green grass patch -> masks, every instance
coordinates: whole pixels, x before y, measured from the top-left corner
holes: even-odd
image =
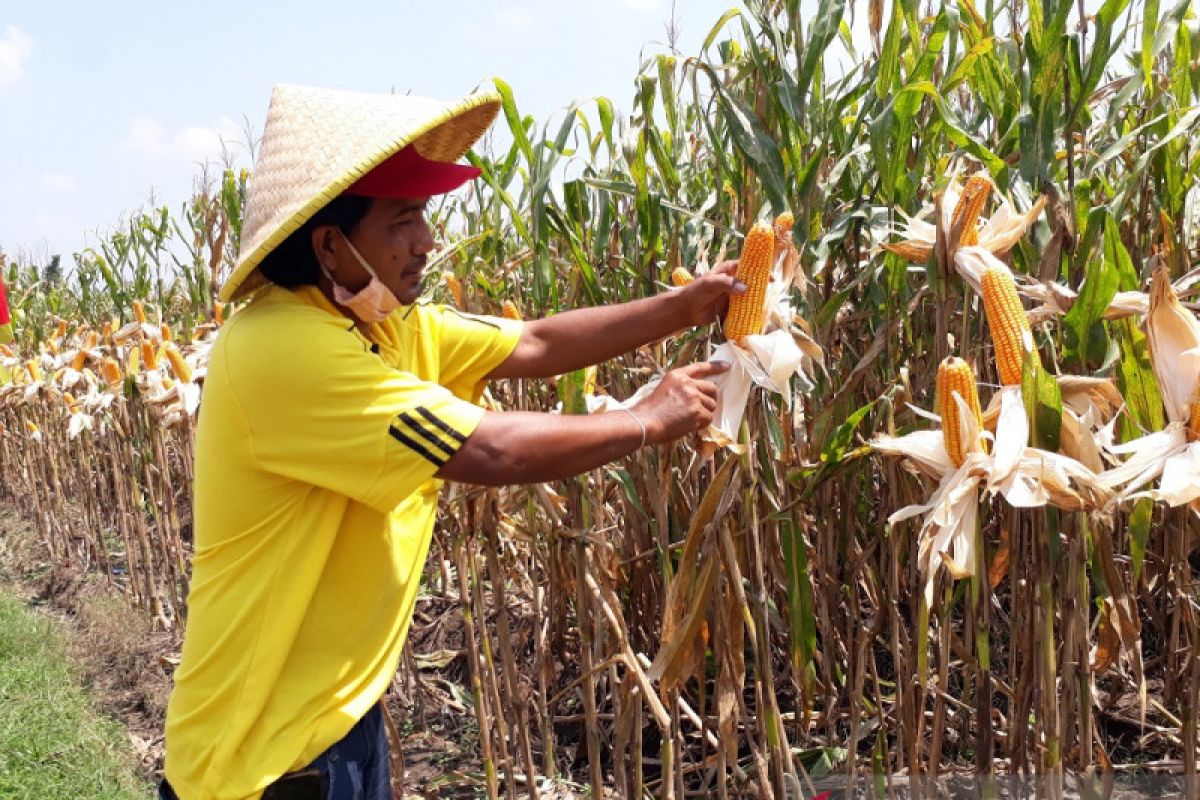
[[[134,757],[121,725],[100,715],[93,707],[65,657],[62,635],[51,622],[26,609],[20,601],[0,590],[0,797],[16,800],[27,798],[147,798],[154,789],[135,773]]]

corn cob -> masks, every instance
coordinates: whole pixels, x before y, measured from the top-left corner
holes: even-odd
[[[163,345],[162,352],[170,363],[174,373],[179,380],[184,383],[191,383],[193,378],[192,370],[185,360],[180,352],[173,343],[168,342]]]
[[[1190,410],[1188,424],[1188,441],[1194,441],[1200,440],[1200,401],[1195,401],[1190,404]]]
[[[165,323],[160,323],[160,330],[161,336],[163,341],[167,342],[172,341],[172,333],[170,327]]]
[[[147,319],[143,305],[139,300],[133,300],[132,305],[136,319],[139,324],[146,324]]]
[[[902,241],[894,243],[885,243],[881,245],[882,249],[891,252],[912,263],[923,264],[928,261],[933,249],[931,245],[913,241]]]
[[[463,307],[463,288],[460,280],[451,271],[444,271],[441,276],[442,281],[445,285],[450,293],[453,299],[455,307],[461,310]]]
[[[147,370],[151,370],[156,369],[158,360],[156,351],[153,345],[150,341],[143,339],[140,344],[141,358],[142,363]]]
[[[74,370],[78,371],[82,370],[90,353],[97,345],[99,341],[99,335],[94,331],[89,334],[85,343],[76,354],[71,365]]]
[[[505,318],[515,320],[521,320],[522,316],[514,303],[510,300],[506,300],[502,302],[501,315]]]
[[[772,255],[775,243],[775,234],[772,226],[759,222],[747,234],[737,271],[737,279],[746,285],[747,289],[742,295],[731,295],[725,329],[727,338],[740,344],[746,336],[761,333],[764,322],[766,293],[772,267]]]
[[[50,336],[55,342],[65,337],[68,328],[67,322],[64,320],[59,322],[54,333]]]
[[[33,359],[30,359],[25,362],[25,368],[31,382],[41,382],[42,378],[41,368],[37,361]]]
[[[1028,318],[1022,306],[1011,274],[1005,269],[991,267],[984,270],[981,279],[983,300],[993,343],[994,355],[1001,384],[1018,386],[1021,382],[1025,348],[1024,338],[1031,330]]]
[[[102,363],[101,372],[106,385],[110,387],[114,386],[122,381],[123,375],[120,366],[114,359],[106,357]]]
[[[680,287],[688,285],[695,279],[693,275],[682,266],[678,266],[671,272],[671,282],[673,286]]]
[[[955,393],[962,398],[978,423],[978,429],[982,431],[982,416],[975,377],[969,364],[960,358],[952,356],[942,361],[938,369],[935,389],[937,410],[941,417],[943,440],[946,452],[955,467],[961,466],[968,452],[976,448],[964,439],[964,432],[961,428],[960,409],[954,398]]]
[[[793,247],[792,235],[792,231],[794,224],[794,215],[791,211],[782,213],[776,217],[773,223],[773,227],[775,239],[775,245],[774,250],[776,259],[781,254]]]
[[[223,324],[225,315],[224,313],[225,309],[224,304],[218,301],[214,301],[213,308],[213,316],[214,322],[218,325]]]
[[[961,232],[958,244],[962,246],[978,245],[979,237],[976,225],[991,191],[992,185],[985,177],[973,176],[968,178],[953,212],[951,220],[951,231],[958,225]]]

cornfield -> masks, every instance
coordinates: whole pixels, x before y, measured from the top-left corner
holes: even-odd
[[[1065,0],[1002,4],[820,1],[815,16],[780,0],[751,0],[716,21],[698,55],[656,54],[642,63],[627,114],[600,97],[542,123],[521,114],[512,88],[497,78],[510,145],[470,155],[482,178],[431,210],[444,244],[429,269],[431,297],[472,312],[534,317],[659,293],[742,251],[744,231],[778,218],[770,324],[802,346],[808,367],[751,393],[730,441],[688,441],[646,450],[568,482],[496,489],[452,485],[444,494],[415,630],[455,615],[462,637],[444,659],[409,651],[394,684],[406,709],[417,714],[433,661],[463,681],[456,705],[477,720],[477,780],[488,797],[540,796],[558,778],[622,797],[804,797],[851,779],[863,792],[918,791],[922,780],[968,774],[992,797],[1008,776],[1028,776],[1047,797],[1133,772],[1178,775],[1176,790],[1195,797],[1200,670],[1197,434],[1200,363],[1194,351],[1171,344],[1200,326],[1189,302],[1200,268],[1200,23],[1190,2],[1109,0],[1090,12]],[[16,339],[3,349],[0,454],[4,493],[36,526],[48,565],[93,572],[169,631],[186,624],[192,435],[209,347],[228,313],[214,294],[236,255],[247,173],[231,169],[181,209],[144,212],[63,271],[6,260]],[[579,413],[635,391],[664,370],[708,357],[726,338],[718,324],[665,339],[585,373],[493,384],[485,401],[493,408]],[[868,15],[869,43],[850,37],[850,11]]]

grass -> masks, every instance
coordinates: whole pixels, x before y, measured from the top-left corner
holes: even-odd
[[[136,775],[133,757],[120,725],[99,715],[81,688],[64,654],[61,636],[51,623],[23,607],[20,601],[0,590],[0,797],[16,800],[23,798],[146,798],[153,790]]]

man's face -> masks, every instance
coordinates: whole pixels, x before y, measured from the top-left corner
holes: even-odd
[[[379,278],[404,305],[414,302],[420,295],[422,278],[428,255],[435,245],[425,214],[428,197],[410,198],[376,198],[349,238],[353,245],[376,272]],[[330,242],[337,256],[337,270],[334,274],[335,279],[352,292],[357,292],[369,283],[370,277],[344,243]]]

